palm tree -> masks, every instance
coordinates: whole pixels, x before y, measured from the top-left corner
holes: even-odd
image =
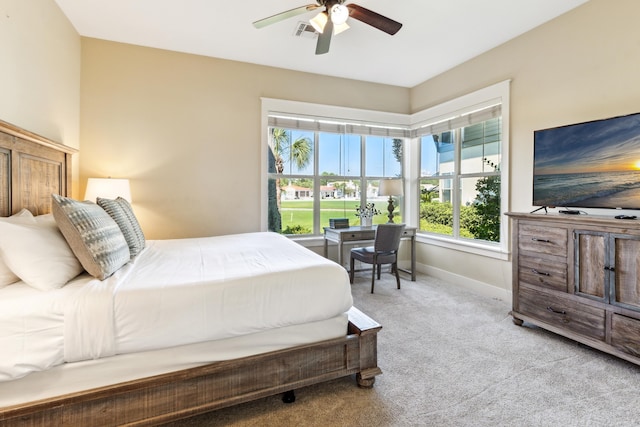
[[[271,128],[269,143],[270,149],[273,156],[274,166],[275,171],[278,176],[284,173],[285,163],[292,163],[296,165],[298,169],[302,169],[308,165],[311,160],[312,154],[312,143],[310,139],[306,137],[300,137],[291,143],[291,132],[281,128]],[[281,209],[281,197],[280,178],[276,178],[276,203],[278,214]],[[280,231],[282,227],[270,221],[269,228],[275,231]]]

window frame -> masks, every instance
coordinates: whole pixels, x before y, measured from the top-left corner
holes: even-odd
[[[268,144],[269,114],[276,113],[295,116],[333,117],[343,121],[350,121],[399,127],[409,129],[412,133],[411,137],[405,139],[402,166],[405,189],[402,209],[404,222],[411,226],[419,226],[420,190],[420,136],[417,131],[422,126],[471,112],[497,104],[501,104],[502,129],[501,148],[501,213],[507,212],[509,205],[509,191],[510,161],[509,152],[510,118],[510,80],[506,80],[412,114],[402,114],[268,98],[261,98],[261,166],[261,230],[266,231],[268,227],[267,222],[268,196],[267,188],[268,179],[267,156]],[[505,220],[501,222],[501,236],[499,244],[470,239],[455,239],[450,236],[443,236],[420,232],[416,236],[417,241],[494,258],[508,260],[509,248],[509,222]],[[322,236],[291,237],[304,244],[305,239],[310,246],[320,243]]]
[[[509,181],[510,159],[509,154],[510,142],[509,138],[510,112],[509,100],[510,96],[510,80],[501,82],[413,114],[411,120],[411,125],[414,130],[429,124],[441,122],[492,106],[496,104],[501,104],[502,125],[501,130],[501,163],[500,167],[501,185],[501,214],[509,211]],[[506,260],[509,253],[509,222],[503,218],[500,225],[500,243],[495,243],[478,240],[461,238],[417,231],[418,241],[429,243],[439,246]],[[405,208],[415,213],[414,225],[419,225],[420,194],[420,163],[421,135],[416,134],[415,141],[409,144],[410,148],[408,155],[412,162],[414,174],[410,190],[412,205]],[[460,159],[456,157],[457,169]],[[453,217],[456,224],[459,218]]]
[[[308,103],[267,98],[262,98],[262,135],[261,162],[262,166],[261,189],[262,198],[261,203],[261,230],[268,231],[267,215],[268,207],[268,194],[267,190],[269,175],[266,159],[268,155],[268,139],[269,127],[274,127],[269,124],[269,115],[275,115],[297,117],[307,116],[322,119],[335,118],[339,121],[353,123],[356,128],[360,125],[387,128],[394,128],[401,129],[406,135],[403,139],[403,152],[406,152],[406,146],[409,139],[409,115],[401,114]],[[354,177],[344,177],[364,183],[370,180],[378,180],[385,177],[371,176],[365,169],[366,139],[368,135],[357,132],[347,132],[351,134],[357,134],[361,136],[362,152],[360,176]],[[320,223],[320,209],[314,209],[314,224],[317,224],[319,234],[305,235],[293,235],[288,237],[297,240],[307,240],[322,239],[322,229]],[[405,156],[403,156],[401,167],[402,174],[406,183],[405,164]],[[319,180],[315,180],[314,189],[314,194],[319,194]],[[316,132],[314,139],[314,150],[318,149],[319,139]],[[379,133],[375,133],[370,136],[395,138],[398,136],[385,136]],[[314,155],[315,168],[314,174],[320,173],[317,169],[318,158]],[[321,201],[314,198],[314,206]],[[366,193],[362,193],[361,200],[366,198]],[[404,206],[400,208],[405,212]],[[288,126],[282,126],[285,130]],[[314,178],[320,176],[315,174]]]

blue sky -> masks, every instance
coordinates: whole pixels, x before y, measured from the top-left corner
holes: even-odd
[[[360,173],[360,136],[329,133],[320,133],[319,148],[320,152],[319,161],[319,171],[332,173],[337,175],[359,177]],[[366,170],[367,176],[376,177],[392,177],[401,175],[401,165],[396,160],[392,152],[393,138],[369,136],[366,141]],[[286,164],[285,173],[289,172],[295,174],[313,174],[313,163],[299,171],[294,165]],[[302,137],[306,137],[313,141],[313,132],[293,130],[291,136],[292,141]]]
[[[640,170],[640,113],[636,114],[537,131],[534,134],[534,171],[535,175],[570,173]]]

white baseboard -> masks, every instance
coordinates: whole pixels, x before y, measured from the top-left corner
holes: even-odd
[[[464,276],[456,274],[452,272],[426,265],[417,263],[416,267],[417,271],[454,284],[486,297],[494,298],[508,302],[512,302],[512,292],[508,290]]]

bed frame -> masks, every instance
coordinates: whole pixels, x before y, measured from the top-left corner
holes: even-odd
[[[15,426],[100,425],[154,425],[192,416],[213,410],[284,392],[290,400],[294,389],[354,374],[359,387],[372,387],[381,370],[377,365],[377,333],[382,328],[379,324],[354,307],[348,312],[349,322],[345,337],[242,358],[219,362],[150,377],[7,407],[0,408],[0,423]],[[51,212],[50,193],[71,195],[71,159],[76,150],[4,122],[0,121],[0,216],[9,216],[26,207],[36,215]]]

